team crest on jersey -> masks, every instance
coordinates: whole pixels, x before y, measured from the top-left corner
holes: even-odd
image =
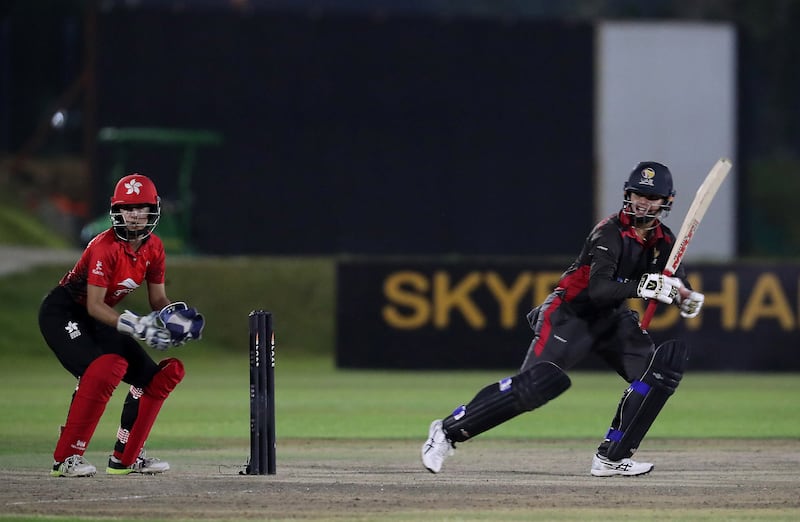
[[[647,168],[641,170],[641,178],[638,184],[641,185],[654,186],[655,170],[647,166]]]
[[[78,327],[78,324],[72,321],[68,321],[67,326],[66,324],[65,329],[70,339],[74,339],[80,336],[81,333]]]

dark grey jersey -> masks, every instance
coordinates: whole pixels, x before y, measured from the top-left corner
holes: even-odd
[[[657,225],[646,242],[639,238],[626,215],[621,212],[610,216],[597,224],[587,238],[579,255],[562,276],[557,289],[563,292],[564,300],[571,303],[578,313],[596,313],[605,308],[617,308],[627,299],[636,296],[637,284],[644,273],[659,273],[664,270],[675,236],[669,228],[662,224]],[[675,276],[685,281],[685,273],[681,265]]]

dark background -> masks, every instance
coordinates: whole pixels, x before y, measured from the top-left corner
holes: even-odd
[[[593,67],[591,51],[593,26],[602,19],[732,22],[738,31],[738,216],[736,226],[739,257],[795,258],[800,252],[800,217],[790,210],[800,187],[800,75],[793,74],[800,52],[795,30],[800,19],[800,3],[787,0],[607,2],[322,0],[266,1],[104,1],[9,0],[0,7],[0,151],[11,164],[1,177],[16,189],[29,189],[33,208],[40,193],[65,194],[88,210],[69,209],[82,224],[104,213],[114,160],[113,149],[96,138],[101,126],[149,125],[207,129],[222,134],[223,144],[198,149],[191,186],[189,241],[200,253],[332,254],[428,254],[571,255],[593,216]],[[181,159],[179,148],[132,148],[127,166],[153,175],[167,200],[180,198],[173,175]],[[78,175],[48,175],[47,164],[36,170],[27,161],[55,159],[73,156],[83,163]],[[48,124],[54,109],[67,107],[69,118],[60,129]],[[578,202],[559,200],[567,190],[580,195]]]
[[[548,195],[570,193],[573,186],[592,187],[592,28],[588,25],[467,19],[449,20],[402,16],[379,19],[359,14],[323,16],[268,14],[242,18],[235,14],[134,12],[118,10],[101,17],[97,62],[97,125],[212,128],[224,135],[224,145],[200,152],[202,173],[194,186],[198,209],[224,208],[224,228],[216,212],[196,212],[194,235],[196,247],[207,253],[278,253],[301,254],[352,252],[371,254],[525,254],[537,249],[531,228],[550,221],[549,248],[561,253],[575,248],[592,222],[591,206],[583,205],[565,219],[549,219],[561,215],[563,202]],[[137,156],[143,172],[159,166],[153,157]],[[142,27],[152,28],[147,39],[136,38]]]

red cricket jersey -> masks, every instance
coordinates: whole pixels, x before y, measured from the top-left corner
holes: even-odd
[[[125,241],[119,239],[112,229],[107,229],[90,241],[76,265],[60,280],[59,285],[65,287],[77,302],[86,305],[87,284],[106,288],[104,302],[112,307],[119,303],[125,296],[138,288],[145,282],[159,284],[165,281],[165,252],[161,239],[153,233],[147,237],[137,252],[133,252]]]

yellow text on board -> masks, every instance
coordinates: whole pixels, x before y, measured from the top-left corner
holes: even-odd
[[[430,274],[413,270],[399,270],[387,274],[383,281],[384,302],[382,316],[387,325],[397,329],[409,330],[432,326],[437,329],[447,329],[457,313],[472,329],[481,330],[493,321],[503,329],[515,329],[530,308],[542,302],[558,283],[561,272],[523,271],[506,280],[495,271],[471,271],[458,277],[445,270],[438,270]],[[744,286],[735,272],[724,272],[714,285],[715,291],[704,290],[702,277],[697,273],[689,273],[688,279],[693,288],[705,294],[704,313],[717,308],[721,329],[730,331],[737,330],[748,331],[764,321],[785,331],[797,330],[800,320],[800,311],[792,308],[792,300],[798,303],[800,284],[788,289],[774,272],[765,271],[759,274],[751,284]],[[662,305],[648,328],[652,331],[669,328],[681,319],[677,306]],[[686,320],[687,328],[696,330],[703,325],[703,312],[696,319]],[[629,305],[641,314],[646,304],[640,299],[630,299]],[[491,306],[475,297],[478,292],[491,296]]]

